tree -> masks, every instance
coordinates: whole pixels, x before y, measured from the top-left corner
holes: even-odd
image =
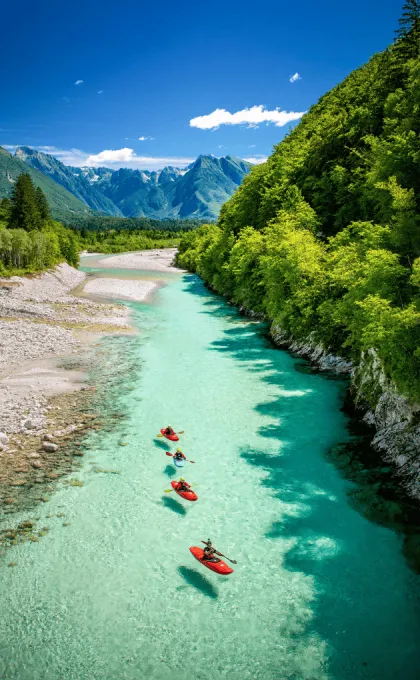
[[[36,202],[41,219],[45,221],[49,220],[51,218],[49,206],[45,195],[41,188],[42,187],[36,187]]]
[[[9,199],[8,198],[4,198],[0,200],[0,228],[3,227],[7,227],[9,221],[10,215],[11,203]]]
[[[80,234],[82,239],[87,239],[88,235],[88,231],[85,225],[83,225]]]
[[[407,56],[417,57],[420,53],[420,0],[406,0],[403,9],[402,15],[399,20],[400,28],[396,31],[397,35],[397,39],[400,43],[400,46],[403,46],[407,48]]]
[[[26,173],[22,173],[16,181],[11,198],[11,209],[9,225],[10,228],[21,229],[28,231],[41,228],[42,222],[37,203],[36,191],[30,175]]]

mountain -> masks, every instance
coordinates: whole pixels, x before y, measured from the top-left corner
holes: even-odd
[[[9,196],[12,191],[14,183],[21,173],[26,173],[30,174],[36,186],[40,186],[47,198],[53,217],[60,219],[66,218],[77,215],[84,216],[90,212],[88,206],[65,188],[51,179],[51,178],[39,170],[32,167],[18,157],[14,156],[0,146],[0,198]]]
[[[193,218],[209,220],[217,219],[222,204],[230,198],[252,167],[250,163],[231,156],[217,158],[207,155],[199,156],[194,163],[184,169],[168,166],[159,171],[136,170],[124,168],[114,171],[107,168],[75,167],[67,166],[52,156],[27,147],[18,147],[14,157],[16,162],[24,163],[34,170],[40,172],[68,191],[92,210],[108,215],[131,217],[147,217],[160,219],[171,218]]]
[[[100,191],[96,188],[95,181],[96,177],[104,177],[108,171],[105,169],[100,169],[93,174],[74,171],[78,169],[68,167],[54,157],[26,146],[17,148],[15,156],[20,160],[46,175],[69,191],[77,198],[88,206],[93,210],[116,216],[122,216],[121,211]]]
[[[187,172],[178,178],[169,188],[168,197],[172,205],[173,212],[171,216],[176,215],[182,218],[194,216],[198,218],[213,219],[217,218],[221,207],[232,195],[241,183],[243,179],[249,172],[252,166],[248,163],[232,156],[221,158],[201,155],[189,168]]]
[[[86,174],[88,181],[95,182],[95,186],[105,194],[121,211],[126,217],[140,217],[163,218],[175,217],[184,218],[188,217],[213,220],[217,218],[222,204],[231,197],[251,168],[251,164],[231,156],[220,158],[202,155],[193,163],[185,169],[176,168],[169,166],[158,172],[153,172],[123,168],[112,173],[106,172],[99,176],[99,169],[94,171],[93,175]]]

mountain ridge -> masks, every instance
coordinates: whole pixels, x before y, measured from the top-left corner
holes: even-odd
[[[232,196],[252,167],[250,163],[230,155],[220,158],[208,155],[201,155],[185,169],[167,166],[158,171],[123,168],[117,169],[67,166],[53,156],[28,147],[18,147],[13,157],[42,173],[71,193],[92,210],[108,215],[130,217],[148,217],[160,219],[193,217],[192,218],[213,220],[217,218],[222,204]]]
[[[76,176],[71,169],[53,156],[36,150],[26,146],[21,146],[16,149],[15,156],[33,168],[38,170],[49,177],[62,186],[93,210],[117,216],[122,216],[122,214],[116,206],[105,196],[92,185],[84,175]]]
[[[85,216],[91,212],[86,204],[78,199],[72,193],[39,170],[32,167],[0,146],[0,198],[9,197],[12,192],[14,183],[19,175],[23,173],[29,173],[36,186],[42,189],[48,200],[52,215],[57,219],[62,219],[70,215],[76,215]]]

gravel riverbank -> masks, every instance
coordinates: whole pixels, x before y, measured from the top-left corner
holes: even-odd
[[[86,430],[99,427],[98,405],[112,378],[109,374],[99,393],[96,386],[86,385],[86,372],[101,361],[103,352],[96,351],[97,341],[104,334],[132,333],[128,308],[120,304],[91,300],[89,294],[96,298],[144,301],[160,283],[156,281],[90,277],[64,263],[49,272],[25,277],[0,278],[0,506],[8,513],[42,498],[41,487],[36,485],[43,483],[47,493],[56,478],[71,471],[81,455],[80,440]],[[95,266],[168,272],[177,270],[171,266],[175,250],[129,253],[105,258],[101,253],[88,258]],[[124,364],[123,358],[116,355],[110,362],[117,372]]]
[[[8,500],[7,485],[24,486],[32,473],[43,469],[46,464],[42,457],[59,458],[59,439],[87,425],[76,413],[76,398],[85,402],[89,389],[85,382],[85,371],[87,367],[86,351],[92,344],[91,340],[107,333],[131,332],[127,309],[121,305],[99,303],[72,295],[70,291],[84,282],[86,274],[62,263],[53,270],[39,275],[0,279],[0,486],[0,501]],[[69,368],[64,365],[69,356],[74,358]],[[49,460],[47,467],[52,475],[53,460]],[[75,393],[72,402],[66,397],[70,393]]]
[[[99,296],[111,299],[141,301],[146,301],[149,295],[157,288],[157,284],[150,281],[136,281],[108,278],[95,278],[86,282],[84,289],[84,293],[94,296]]]
[[[92,255],[92,260],[95,260],[95,265],[90,265],[101,267],[121,269],[129,269],[168,272],[179,272],[180,270],[172,265],[177,251],[176,247],[175,248],[159,249],[120,254],[105,257],[97,254]]]

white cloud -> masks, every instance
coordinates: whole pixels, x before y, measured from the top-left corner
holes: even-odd
[[[194,158],[176,157],[158,157],[138,156],[133,149],[129,148],[114,150],[105,150],[97,154],[88,155],[83,162],[78,163],[78,165],[85,165],[93,167],[98,166],[102,166],[114,168],[126,167],[140,169],[152,169],[150,170],[160,169],[168,165],[179,167],[185,167],[194,161]]]
[[[224,109],[218,109],[207,115],[196,117],[190,120],[190,126],[205,130],[212,130],[216,129],[222,125],[245,125],[249,127],[256,127],[261,123],[273,123],[279,127],[286,125],[289,122],[300,119],[304,114],[304,112],[282,111],[278,108],[272,110],[268,110],[262,105],[250,107],[237,112],[231,113]]]
[[[80,79],[76,80],[74,84],[76,85],[80,85],[83,84],[84,81]]]
[[[248,148],[254,148],[257,146],[254,144],[250,145],[249,144]]]
[[[218,147],[219,149],[224,148],[224,145],[218,145]]]
[[[290,83],[293,83],[297,81],[302,79],[299,73],[297,72],[291,76],[290,77],[289,79]]]
[[[103,90],[99,90],[98,92],[97,90],[97,94],[102,94],[103,92]]]
[[[147,136],[142,136],[137,139],[140,141],[147,141],[155,139],[153,138],[155,137]]]
[[[250,163],[257,165],[264,163],[267,159],[267,156],[260,155],[258,156],[250,157],[246,157],[242,160],[244,160]]]

